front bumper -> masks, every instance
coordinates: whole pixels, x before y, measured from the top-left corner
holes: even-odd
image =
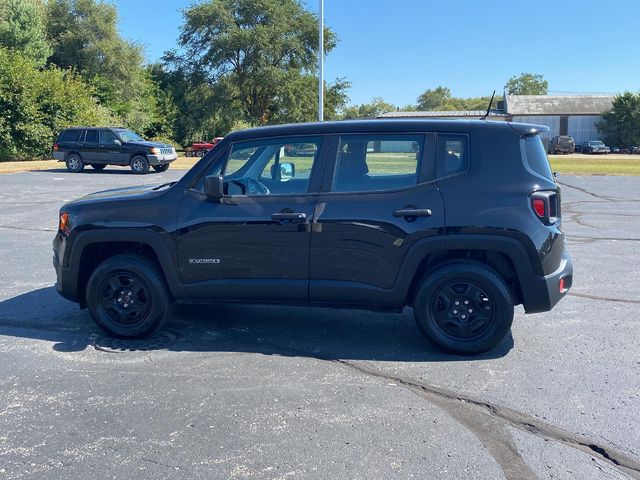
[[[77,268],[74,269],[62,267],[58,254],[54,245],[53,260],[53,266],[56,273],[56,280],[55,287],[58,293],[65,298],[73,302],[79,302],[77,288],[78,284],[77,279]]]
[[[162,155],[150,155],[152,154],[146,155],[150,165],[157,165],[170,163],[176,160],[179,156],[175,153],[171,154]]]

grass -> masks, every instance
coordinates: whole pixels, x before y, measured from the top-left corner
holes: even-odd
[[[602,155],[591,155],[574,154],[570,155],[549,155],[552,170],[565,174],[590,175],[640,175],[640,155],[622,155],[618,154]],[[391,157],[384,154],[370,154],[368,156],[370,171],[377,174],[389,172],[408,173],[413,171],[413,161],[409,158],[400,159]],[[44,170],[65,170],[64,163],[52,160],[34,160],[30,161],[8,162],[0,162],[0,174]],[[180,157],[171,164],[171,169],[182,169],[186,170],[192,167],[200,158]],[[297,157],[292,159],[296,165],[297,172],[302,172],[310,168],[310,157]],[[398,171],[398,164],[403,165],[402,171]]]
[[[618,154],[598,155],[570,154],[572,155],[550,155],[549,159],[553,170],[565,174],[590,175],[640,175],[640,155],[622,155]]]

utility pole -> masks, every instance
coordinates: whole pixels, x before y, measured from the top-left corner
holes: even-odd
[[[323,29],[324,0],[319,0],[319,55],[318,60],[319,64],[318,95],[318,119],[320,123],[324,120],[324,116],[323,112],[324,108],[324,58],[324,27]]]

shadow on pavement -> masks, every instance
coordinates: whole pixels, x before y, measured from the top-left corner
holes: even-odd
[[[133,176],[139,176],[128,167],[114,167],[112,168],[108,167],[102,170],[96,170],[90,167],[85,167],[81,172],[75,173],[69,172],[64,166],[59,168],[42,169],[34,170],[29,170],[30,173],[63,173],[77,175],[83,175],[87,174],[94,175],[98,175],[125,174]],[[157,172],[151,167],[149,171],[146,175],[153,174],[159,174],[165,172]]]
[[[504,357],[514,345],[510,334],[496,349],[479,356],[462,356],[443,353],[424,339],[415,324],[411,310],[407,309],[401,314],[318,308],[225,304],[177,305],[162,328],[177,335],[178,340],[161,348],[170,351],[250,352],[271,355],[307,357],[334,360],[338,359],[425,362],[478,360]],[[105,338],[86,311],[59,296],[52,286],[26,293],[0,302],[0,335],[42,340],[53,342],[54,351],[78,352],[94,346],[97,338]]]

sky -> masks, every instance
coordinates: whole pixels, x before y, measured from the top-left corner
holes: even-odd
[[[500,94],[507,79],[523,72],[541,73],[549,81],[550,94],[587,93],[614,93],[640,90],[640,39],[639,35],[640,0],[445,0],[324,0],[325,22],[340,38],[338,46],[326,56],[325,77],[328,81],[345,76],[352,84],[349,94],[351,104],[367,103],[377,96],[399,106],[414,103],[421,92],[440,85],[448,87],[456,97],[489,96],[494,89]],[[147,62],[157,61],[165,51],[175,48],[183,18],[180,11],[192,4],[193,0],[111,0],[118,6],[121,34],[144,45]],[[317,12],[319,0],[303,0],[309,9]]]

